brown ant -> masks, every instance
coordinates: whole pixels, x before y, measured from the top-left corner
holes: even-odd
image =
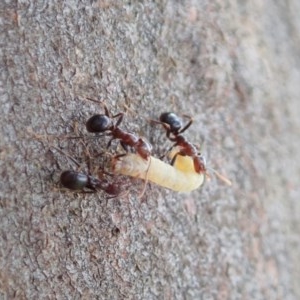
[[[190,127],[193,121],[191,117],[184,115],[190,119],[188,123],[183,127],[181,119],[175,114],[171,112],[165,112],[160,115],[159,121],[152,120],[152,122],[160,124],[165,128],[167,137],[171,141],[175,143],[171,148],[178,146],[179,150],[172,159],[171,164],[172,166],[176,159],[177,155],[189,156],[193,159],[194,167],[196,173],[206,173],[206,164],[205,159],[193,144],[186,140],[184,136],[180,134]]]
[[[134,148],[141,157],[146,160],[150,157],[152,148],[151,144],[146,141],[140,137],[139,137],[132,133],[122,130],[119,126],[123,119],[124,113],[119,113],[113,116],[111,116],[106,106],[104,105],[105,114],[97,114],[93,116],[87,121],[86,125],[87,131],[94,133],[102,133],[107,132],[107,135],[113,136],[106,147],[109,147],[114,139],[119,139],[122,146],[127,152],[129,146]],[[118,118],[115,124],[112,119]]]
[[[115,197],[121,194],[120,185],[109,183],[108,180],[104,179],[101,180],[97,178],[87,174],[70,170],[66,170],[61,174],[60,178],[60,182],[64,187],[69,189],[72,190],[79,190],[83,191],[85,188],[91,190],[95,192],[100,189],[104,191],[108,194],[114,197]]]

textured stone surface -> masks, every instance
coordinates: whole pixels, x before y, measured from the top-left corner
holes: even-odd
[[[2,298],[35,299],[165,299],[298,299],[300,295],[298,281],[300,277],[299,254],[300,211],[299,164],[300,67],[299,52],[300,39],[299,2],[295,0],[280,4],[269,1],[252,1],[244,5],[234,1],[122,1],[90,1],[89,5],[78,1],[24,1],[1,1],[1,105],[0,260],[0,294]],[[67,138],[76,135],[86,134],[84,127],[85,120],[94,113],[102,111],[102,106],[85,98],[104,99],[111,112],[127,111],[123,127],[147,137],[154,146],[154,155],[159,155],[169,146],[162,129],[148,123],[148,118],[157,118],[160,112],[169,111],[194,116],[194,124],[185,134],[193,143],[201,144],[210,166],[228,176],[233,182],[233,187],[228,187],[214,177],[202,189],[189,194],[179,194],[151,185],[141,200],[137,197],[143,186],[141,182],[123,178],[120,185],[130,186],[130,195],[108,200],[104,193],[82,194],[63,191],[57,184],[60,173],[67,168],[87,170],[86,157],[91,156],[93,174],[108,161],[106,156],[94,157],[95,153],[104,151],[108,139],[88,140]],[[76,166],[70,157],[77,160],[81,166]],[[118,151],[114,142],[111,152]]]

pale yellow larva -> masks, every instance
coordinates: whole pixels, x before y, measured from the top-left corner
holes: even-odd
[[[118,157],[113,160],[113,169],[116,174],[120,174],[142,179],[147,180],[174,191],[183,192],[189,192],[194,190],[203,185],[205,174],[201,173],[196,173],[192,167],[190,172],[185,172],[158,159],[151,156],[147,161],[137,154],[129,153],[125,155]],[[177,162],[177,158],[174,164],[189,165],[186,161],[182,162],[179,160],[182,158],[186,159],[186,157],[181,157]]]

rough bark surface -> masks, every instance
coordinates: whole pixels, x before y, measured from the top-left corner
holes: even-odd
[[[299,251],[300,214],[299,163],[300,95],[300,36],[299,1],[160,1],[65,1],[1,1],[1,93],[0,272],[0,299],[299,299],[300,258]],[[126,178],[113,178],[130,193],[110,200],[101,190],[95,194],[72,193],[62,190],[57,183],[60,173],[67,168],[87,170],[89,156],[93,175],[109,161],[107,154],[96,158],[96,153],[104,152],[108,139],[69,139],[76,135],[92,136],[85,132],[85,121],[92,114],[103,111],[102,106],[85,98],[103,99],[112,113],[126,112],[122,127],[148,138],[154,146],[153,154],[157,156],[170,146],[161,127],[151,125],[147,120],[157,118],[161,112],[172,111],[193,116],[194,124],[185,134],[193,143],[200,144],[210,166],[224,174],[234,182],[230,188],[213,176],[202,189],[187,194],[180,194],[152,185],[148,185],[142,200],[137,197],[144,185],[139,181]],[[114,142],[110,152],[121,151]]]

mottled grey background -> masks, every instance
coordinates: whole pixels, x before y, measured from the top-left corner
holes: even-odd
[[[0,255],[0,299],[299,299],[300,259],[299,249],[300,213],[299,163],[300,95],[300,36],[299,1],[192,1],[7,1],[1,1],[1,150]],[[84,124],[88,117],[102,110],[102,106],[85,98],[104,99],[112,113],[127,112],[122,127],[149,138],[154,147],[153,155],[160,155],[169,145],[160,126],[153,126],[147,121],[165,111],[194,116],[194,123],[185,135],[193,142],[201,145],[209,165],[233,180],[233,187],[228,187],[214,176],[201,189],[188,194],[180,194],[149,184],[141,201],[137,196],[143,185],[138,180],[121,179],[121,186],[130,186],[130,195],[108,200],[104,194],[78,194],[62,190],[57,183],[61,171],[70,168],[86,170],[86,157],[91,156],[93,170],[107,165],[107,156],[94,157],[96,152],[104,152],[107,139],[89,140],[67,138],[76,135],[86,135]],[[78,168],[69,157],[81,163]],[[115,153],[117,143],[109,150]]]

